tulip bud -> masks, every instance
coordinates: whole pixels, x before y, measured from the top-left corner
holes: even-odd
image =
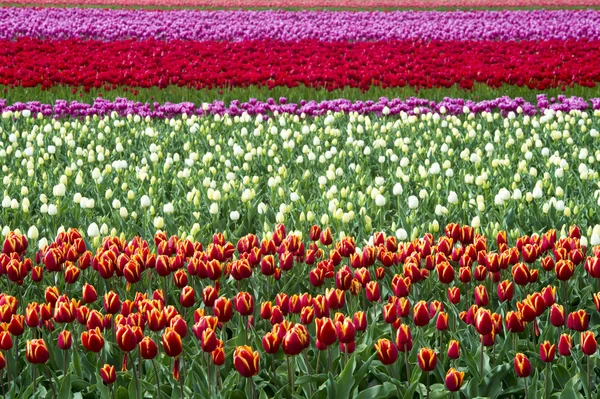
[[[424,301],[420,301],[413,307],[413,320],[416,326],[422,327],[428,324],[430,320],[430,315],[427,307],[427,303]]]
[[[460,372],[453,368],[450,368],[446,374],[445,381],[446,388],[451,392],[455,392],[459,391],[462,386],[464,379],[465,372]]]
[[[181,337],[172,327],[167,327],[162,335],[162,342],[164,350],[166,355],[170,357],[176,357],[180,355],[182,351],[182,342]]]
[[[517,353],[514,359],[514,367],[516,373],[519,378],[526,378],[530,376],[532,371],[532,367],[531,363],[527,357],[522,353]]]
[[[157,345],[151,337],[145,336],[139,344],[139,351],[142,358],[147,360],[151,360],[156,357],[158,353],[158,349]]]
[[[281,340],[278,335],[272,332],[268,332],[263,336],[262,340],[262,344],[265,351],[266,352],[270,354],[274,354],[278,352],[281,342]]]
[[[571,356],[572,343],[572,339],[570,335],[565,333],[564,333],[559,337],[558,346],[558,350],[560,355],[563,356]]]
[[[447,352],[448,358],[453,359],[458,359],[460,356],[460,344],[459,342],[455,340],[451,340],[448,345],[448,350]]]
[[[594,355],[597,350],[597,342],[594,333],[590,331],[585,331],[581,333],[580,343],[581,349],[584,354],[588,356]]]
[[[100,375],[104,383],[107,385],[113,384],[116,380],[116,374],[115,367],[107,364],[105,364],[100,370]]]
[[[486,335],[491,333],[493,329],[493,325],[491,313],[489,309],[480,308],[477,312],[474,324],[477,331],[480,335]]]
[[[540,357],[542,361],[542,362],[549,363],[553,361],[555,357],[556,347],[556,345],[551,345],[549,341],[544,341],[544,342],[540,344]]]
[[[82,344],[86,350],[97,353],[104,347],[104,339],[101,332],[99,328],[91,330],[82,332],[81,336],[81,340]]]
[[[394,344],[387,339],[379,339],[375,345],[374,343],[374,347],[378,355],[379,360],[385,365],[391,365],[397,360],[398,356],[398,350]]]
[[[46,344],[43,339],[35,339],[31,340],[27,340],[26,345],[26,358],[29,363],[36,364],[43,364],[47,362],[49,358],[49,352]]]
[[[233,357],[234,361],[234,366],[240,375],[246,378],[249,378],[257,374],[259,370],[259,364],[260,356],[257,351],[252,351],[252,348],[248,346],[238,346],[235,350]]]
[[[58,347],[62,350],[68,350],[71,348],[72,344],[72,336],[71,332],[67,330],[64,330],[59,333],[58,340]]]
[[[418,352],[417,358],[418,364],[422,371],[426,372],[430,372],[434,370],[436,366],[437,361],[437,357],[435,352],[431,349],[427,348],[423,348]]]
[[[332,320],[326,317],[316,318],[316,333],[317,339],[322,345],[329,346],[336,342],[337,337],[336,332],[336,328]]]
[[[245,292],[238,292],[234,298],[234,302],[236,310],[243,316],[248,316],[254,313],[254,299],[249,293]]]
[[[409,325],[401,324],[397,331],[396,340],[396,346],[400,352],[408,352],[412,349],[413,341]]]

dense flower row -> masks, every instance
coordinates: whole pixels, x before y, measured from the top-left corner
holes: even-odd
[[[592,7],[597,5],[596,0],[410,0],[406,1],[392,0],[264,0],[0,0],[0,4],[51,5],[63,4],[76,5],[95,5],[163,7],[187,7],[242,8],[321,8],[325,7],[338,8],[358,8],[362,9],[375,8],[407,9],[418,8],[436,8],[505,7]]]
[[[72,39],[58,41],[23,38],[13,41],[0,41],[0,84],[26,87],[64,85],[111,88],[117,86],[149,87],[175,85],[202,88],[257,85],[270,87],[281,86],[293,87],[301,85],[331,89],[346,87],[366,89],[372,86],[391,87],[450,87],[455,85],[469,89],[476,81],[495,88],[506,84],[541,89],[568,85],[595,86],[600,79],[600,41],[561,41],[553,40],[536,42],[454,41],[405,41],[334,43],[306,40],[291,43],[273,40],[232,42],[159,41],[152,39],[142,41],[130,40],[108,42]]]
[[[157,229],[195,236],[213,228],[232,231],[235,236],[257,231],[268,231],[274,223],[284,222],[295,229],[306,230],[317,220],[362,238],[375,229],[391,228],[400,239],[435,230],[449,221],[458,221],[494,235],[501,227],[514,233],[576,223],[583,227],[585,240],[595,245],[600,243],[600,226],[595,226],[600,193],[598,182],[600,111],[547,111],[542,115],[527,116],[519,112],[473,114],[465,107],[461,116],[427,113],[389,115],[385,106],[380,116],[338,112],[315,117],[273,113],[269,119],[240,115],[179,116],[171,119],[154,119],[131,114],[123,117],[114,112],[109,115],[56,120],[29,112],[3,112],[0,121],[0,156],[3,191],[0,210],[5,232],[16,228],[32,237],[50,238],[59,226],[74,224],[92,237],[109,232],[131,234],[142,231],[149,235]]]
[[[476,233],[472,227],[449,224],[436,239],[431,233],[404,243],[377,231],[364,244],[347,235],[335,241],[329,226],[313,225],[303,236],[279,224],[265,237],[248,234],[232,242],[219,232],[201,241],[156,232],[150,243],[137,235],[130,240],[106,235],[92,248],[76,229],[62,230],[51,244],[34,251],[26,237],[11,231],[3,241],[0,256],[0,284],[5,288],[0,297],[0,372],[8,378],[0,380],[0,387],[21,396],[32,382],[34,393],[48,385],[56,397],[55,385],[60,381],[61,397],[91,391],[102,398],[119,389],[128,397],[145,397],[146,392],[173,397],[190,397],[195,393],[227,397],[236,389],[245,388],[247,398],[282,396],[363,398],[410,397],[461,391],[467,397],[485,396],[496,399],[501,393],[550,398],[552,393],[572,397],[591,397],[596,389],[597,315],[600,310],[600,294],[594,290],[600,276],[600,248],[582,246],[580,229],[572,225],[564,237],[552,229],[540,235],[520,236],[514,241],[502,230],[493,239]],[[44,379],[35,377],[42,366],[47,371]],[[25,359],[18,355],[24,346]]]
[[[133,38],[142,39],[152,38],[170,40],[219,41],[223,40],[234,41],[272,39],[286,41],[312,39],[324,41],[367,41],[420,39],[429,40],[497,40],[600,39],[600,12],[594,10],[524,11],[424,12],[391,12],[265,11],[193,11],[189,10],[173,11],[113,10],[66,8],[0,8],[0,39],[13,39],[19,37],[28,37],[50,39],[84,38],[108,41]]]
[[[393,116],[402,114],[415,115],[415,109],[420,113],[440,113],[448,115],[461,115],[468,113],[480,114],[484,112],[499,112],[505,117],[510,112],[532,116],[547,110],[567,112],[578,110],[600,110],[600,98],[594,98],[587,101],[582,98],[560,96],[548,99],[546,95],[538,95],[536,105],[519,98],[501,97],[493,100],[475,101],[456,98],[447,98],[438,102],[422,98],[388,99],[383,97],[376,101],[351,101],[343,99],[327,101],[302,101],[298,103],[289,103],[284,97],[277,101],[271,98],[265,102],[253,99],[247,102],[232,101],[228,106],[222,100],[209,103],[195,104],[190,102],[178,103],[144,103],[121,98],[112,101],[97,97],[92,104],[75,101],[57,100],[55,104],[47,104],[36,101],[10,104],[0,98],[0,113],[22,111],[26,110],[35,115],[40,114],[60,118],[110,115],[115,111],[119,116],[136,115],[154,118],[170,118],[185,115],[223,115],[240,116],[245,113],[252,116],[259,115],[268,118],[275,113],[301,115],[312,117],[334,112],[355,112],[362,115],[372,114]]]

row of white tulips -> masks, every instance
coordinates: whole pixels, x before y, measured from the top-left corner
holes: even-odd
[[[600,112],[550,112],[537,116],[491,113],[452,116],[432,114],[385,116],[332,113],[316,118],[294,115],[185,117],[170,119],[153,119],[130,115],[57,120],[33,114],[5,112],[0,120],[1,234],[17,228],[42,245],[62,228],[77,227],[92,241],[105,234],[151,234],[157,230],[202,239],[217,230],[229,232],[231,240],[249,232],[268,233],[277,222],[304,232],[313,224],[330,225],[340,234],[351,234],[360,239],[377,230],[396,235],[401,240],[411,239],[428,231],[436,232],[448,222],[469,224],[490,237],[503,228],[515,236],[573,224],[583,227],[586,241],[593,245],[600,244],[599,208]]]

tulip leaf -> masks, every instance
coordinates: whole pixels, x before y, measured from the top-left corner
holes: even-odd
[[[531,383],[528,387],[528,399],[536,399],[540,397],[540,393],[538,391],[538,381],[539,377],[537,369],[536,368],[533,378],[531,379]],[[524,382],[527,384],[527,381]]]
[[[500,393],[502,389],[502,384],[497,382],[503,381],[505,376],[511,369],[512,365],[508,363],[506,363],[496,367],[485,376],[479,388],[480,394],[493,398],[497,397]]]
[[[115,393],[116,395],[116,399],[129,399],[130,397],[128,392],[126,388],[122,386],[119,386]]]
[[[405,394],[404,395],[404,399],[412,399],[417,388],[418,386],[419,388],[420,384],[418,380],[416,380],[409,386]]]
[[[576,375],[570,379],[564,386],[565,387],[560,395],[560,399],[582,399],[583,397],[579,391],[579,387],[581,382],[580,376]]]
[[[108,398],[109,396],[109,388],[103,383],[102,379],[98,376],[97,379],[96,388],[97,390],[100,394],[102,398]]]
[[[357,395],[354,399],[385,399],[393,396],[398,394],[398,389],[395,385],[385,381],[382,385],[377,385],[364,390]]]
[[[63,378],[62,382],[58,396],[59,399],[67,399],[71,398],[71,376],[72,375],[68,374]]]
[[[330,371],[328,378],[328,379],[326,387],[327,387],[327,391],[328,397],[333,398],[338,397],[337,394],[336,384],[334,380],[333,376]]]
[[[343,398],[349,398],[354,384],[354,375],[353,375],[356,365],[356,356],[354,353],[349,359],[340,376],[336,388],[336,390],[339,396]]]

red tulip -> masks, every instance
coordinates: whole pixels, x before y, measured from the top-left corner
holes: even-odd
[[[252,348],[248,346],[238,346],[235,350],[233,357],[234,361],[234,366],[239,373],[245,378],[249,378],[257,374],[258,374],[259,366],[260,354],[256,351],[252,351]]]
[[[558,351],[561,356],[570,356],[571,354],[572,344],[572,340],[570,335],[568,334],[564,334],[564,333],[559,337],[558,346]]]
[[[557,262],[555,268],[556,277],[562,281],[566,281],[570,279],[574,273],[574,266],[573,262],[567,259],[562,259]]]
[[[91,330],[82,332],[81,336],[81,340],[82,344],[86,350],[97,353],[104,347],[104,339],[101,332],[99,328]]]
[[[336,328],[333,322],[330,318],[322,317],[324,318],[316,318],[316,332],[317,340],[321,343],[326,346],[332,345],[337,340],[336,332]]]
[[[379,360],[385,365],[389,365],[394,364],[398,357],[398,350],[394,344],[387,339],[379,339],[375,345],[374,343],[374,347],[378,355]]]
[[[435,352],[428,348],[422,348],[418,354],[417,357],[418,364],[422,371],[426,372],[430,372],[434,370],[436,366],[437,361],[437,357]]]
[[[464,380],[465,372],[460,372],[453,368],[450,368],[446,374],[445,381],[446,388],[451,392],[455,392],[459,390],[462,386]]]
[[[72,344],[72,336],[71,332],[67,330],[64,330],[59,333],[58,340],[58,347],[62,350],[68,350],[71,348]]]
[[[271,332],[267,332],[263,337],[262,340],[262,344],[264,349],[266,353],[272,354],[276,353],[279,349],[281,342],[281,340],[277,334]]]
[[[532,367],[531,363],[527,357],[522,353],[517,353],[514,359],[514,367],[516,373],[519,378],[526,378],[530,376],[532,371]]]
[[[158,346],[151,337],[145,336],[139,344],[139,348],[140,354],[143,359],[150,360],[154,359],[158,353]]]
[[[580,343],[581,349],[584,354],[590,356],[594,354],[597,350],[597,342],[594,333],[590,331],[585,331],[581,333]]]
[[[36,364],[43,364],[47,362],[49,358],[49,352],[46,344],[43,339],[35,339],[31,340],[27,340],[26,345],[26,358],[29,363]]]
[[[409,325],[401,324],[397,331],[396,339],[396,343],[397,349],[401,352],[408,352],[412,349],[413,345],[413,341]]]
[[[164,350],[166,355],[170,357],[176,357],[180,355],[182,351],[182,342],[181,337],[172,327],[167,327],[162,335],[162,342]]]
[[[542,361],[548,363],[553,361],[555,357],[556,347],[556,345],[551,345],[549,341],[545,340],[541,345],[540,343],[540,357]]]
[[[450,359],[458,359],[460,356],[460,344],[459,342],[455,340],[451,340],[448,345],[448,349],[447,354]]]
[[[245,292],[238,292],[234,298],[234,302],[236,310],[243,316],[248,316],[254,313],[254,298],[249,293]]]
[[[430,315],[428,309],[427,303],[424,301],[420,301],[414,306],[413,313],[413,320],[416,326],[422,327],[428,324],[430,320]]]
[[[497,290],[498,298],[500,302],[511,301],[514,295],[514,287],[513,283],[508,280],[505,280],[498,284]]]
[[[107,364],[105,364],[100,370],[100,375],[104,383],[108,385],[113,384],[116,380],[116,374],[115,367]]]
[[[493,323],[491,313],[488,309],[480,308],[476,315],[474,324],[477,331],[480,335],[486,335],[491,333],[493,329]]]

